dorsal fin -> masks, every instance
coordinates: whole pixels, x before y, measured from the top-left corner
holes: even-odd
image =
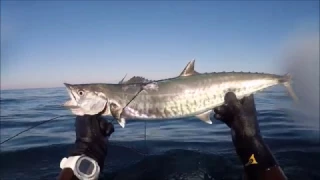
[[[179,76],[190,76],[196,74],[200,74],[194,70],[195,59],[193,59],[193,60],[189,62],[180,74]]]
[[[126,84],[139,83],[146,83],[152,81],[150,80],[149,80],[143,77],[139,76],[134,76],[127,81],[122,84]]]
[[[125,75],[121,81],[119,81],[119,84],[123,84],[125,77],[126,79],[127,74],[125,74]]]

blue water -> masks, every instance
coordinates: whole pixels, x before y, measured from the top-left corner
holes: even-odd
[[[229,130],[226,125],[216,121],[210,126],[197,119],[190,118],[185,120],[155,122],[135,121],[129,121],[124,129],[115,123],[115,132],[110,139],[109,151],[104,169],[104,179],[234,179],[241,179],[242,167],[235,153]],[[74,125],[74,118],[69,111],[60,105],[68,99],[65,88],[52,88],[50,89],[6,90],[1,90],[1,141],[41,121],[61,115],[70,115],[39,126],[1,145],[0,162],[1,160],[0,173],[1,180],[18,179],[55,179],[60,171],[59,166],[60,160],[67,155],[69,149],[75,138]],[[320,179],[319,165],[320,161],[319,132],[317,127],[304,125],[304,122],[318,122],[318,119],[298,112],[289,106],[292,102],[283,89],[273,89],[259,93],[255,96],[258,113],[258,117],[263,136],[289,179],[303,180]]]

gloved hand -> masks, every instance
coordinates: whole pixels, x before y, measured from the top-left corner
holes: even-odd
[[[260,131],[259,126],[257,120],[257,114],[253,94],[240,100],[238,100],[233,92],[228,92],[225,96],[225,104],[221,106],[214,109],[215,114],[213,118],[220,120],[226,124],[231,128],[233,136],[237,136],[240,138],[251,137],[260,135]]]
[[[255,106],[253,94],[240,100],[237,99],[235,94],[229,91],[225,96],[225,104],[221,106],[214,109],[215,114],[214,118],[220,120],[226,124],[231,128],[232,138],[233,143],[235,147],[237,153],[241,160],[241,161],[245,168],[246,174],[251,177],[247,179],[258,179],[266,170],[278,165],[267,145],[265,144],[261,135],[257,119],[257,114]]]
[[[83,116],[77,116],[75,121],[76,133],[76,137],[75,146],[72,152],[69,154],[70,156],[81,155],[83,154],[96,160],[100,167],[100,169],[103,169],[105,157],[106,157],[108,149],[107,150],[108,140],[109,136],[114,132],[113,124],[108,122],[99,115],[85,115]]]

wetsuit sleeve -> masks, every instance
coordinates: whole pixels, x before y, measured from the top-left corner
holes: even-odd
[[[78,116],[75,122],[76,140],[70,153],[68,158],[64,161],[62,160],[60,164],[61,171],[58,180],[71,180],[78,179],[77,171],[74,172],[71,168],[66,168],[75,166],[74,161],[76,160],[73,158],[85,157],[90,158],[93,164],[97,163],[97,166],[99,166],[99,170],[96,171],[100,173],[103,169],[105,159],[108,152],[108,139],[113,132],[114,132],[114,128],[112,124],[108,122],[98,115],[86,115],[82,116]]]
[[[261,136],[246,138],[237,139],[233,138],[234,145],[237,153],[243,165],[244,169],[244,176],[246,180],[285,180],[287,179],[270,150],[263,140]]]
[[[229,91],[225,96],[225,103],[221,106],[214,109],[215,115],[214,114],[215,119],[220,120],[226,124],[231,130],[232,140],[236,151],[243,165],[244,169],[244,173],[247,180],[285,180],[287,179],[278,164],[276,160],[272,154],[269,148],[264,141],[260,132],[260,129],[257,118],[257,114],[253,94],[240,100],[238,100],[235,94]]]

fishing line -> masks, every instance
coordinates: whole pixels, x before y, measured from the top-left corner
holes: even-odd
[[[124,148],[134,152],[138,154],[143,156],[147,156],[149,154],[145,153],[144,153],[136,149],[136,148],[124,146],[124,145],[117,143],[111,141],[110,143],[112,146],[116,146]]]
[[[127,107],[144,89],[145,91],[144,87],[148,85],[153,83],[154,82],[149,82],[141,86],[141,88],[131,100],[125,105],[123,109]]]
[[[144,136],[145,148],[146,152],[144,153],[140,153],[138,154],[143,154],[144,156],[148,154],[147,150],[148,151],[147,147],[146,130],[147,130],[146,125],[146,121],[144,121]],[[144,89],[142,86],[140,90],[138,91],[140,92],[137,92],[135,96],[125,105],[123,109],[124,109],[138,96]]]
[[[71,115],[60,115],[62,116],[57,116],[48,120],[41,121],[41,122],[22,131],[7,139],[0,143],[1,144],[2,144],[9,141],[23,133],[24,133],[36,127],[51,121],[62,117],[73,116]],[[137,151],[139,150],[133,149],[135,148],[127,147],[116,143],[110,142],[113,144],[117,146],[125,148],[133,151],[137,153],[145,156],[147,154]],[[145,137],[144,137],[145,139],[145,143],[146,141],[146,124],[145,127],[145,135],[144,133]],[[114,120],[113,118],[112,122]]]
[[[129,150],[131,150],[141,155],[146,156],[148,155],[147,140],[147,132],[146,134],[147,128],[147,124],[146,122],[148,121],[144,121],[144,141],[145,151],[144,153],[140,152],[136,149],[131,147],[127,147],[123,145],[115,143],[111,141],[112,144],[117,146],[125,148]],[[112,118],[111,122],[112,124],[115,119],[113,119]]]
[[[0,143],[1,144],[2,144],[9,141],[18,136],[21,134],[22,134],[34,128],[46,123],[62,117],[73,116],[71,115],[60,115],[62,116],[57,116],[53,118],[46,120],[42,121],[39,123],[24,130],[7,139]],[[148,154],[146,153],[139,152],[138,150],[137,150],[133,148],[124,146],[116,143],[111,143],[113,144],[117,146],[118,146],[134,151],[139,154],[144,155],[144,156]],[[146,122],[145,120],[144,131],[144,135],[145,147],[147,150],[147,144],[146,146],[147,140],[146,133],[147,127],[146,129],[147,124],[146,126]],[[113,119],[112,118],[111,123],[115,120]],[[139,93],[136,95],[137,96]]]
[[[133,148],[126,147],[122,145],[118,145],[118,146],[126,148],[134,151],[145,156],[148,154],[147,149],[147,144],[146,129],[147,129],[146,126],[146,120],[144,123],[144,134],[145,148],[146,152],[144,153],[139,152]],[[135,95],[122,109],[123,110],[139,95],[144,89],[142,86],[141,88]],[[115,119],[114,120],[114,117],[111,121],[112,124]]]
[[[137,93],[136,94],[124,107],[123,109],[127,107],[140,93],[145,89],[141,88],[139,92]]]
[[[144,123],[145,121],[145,128],[144,126],[145,131],[144,134],[145,148],[146,152],[145,150],[145,155],[148,154],[147,140],[147,135],[145,134],[147,134],[146,130],[147,132],[146,122],[147,122],[145,119]]]
[[[142,88],[138,91],[140,92],[137,92],[133,98],[122,108],[122,113],[126,107],[140,94],[144,89]],[[114,120],[114,117],[111,121],[112,124],[115,119]]]
[[[62,116],[57,116],[48,120],[41,121],[41,122],[33,126],[32,126],[29,128],[20,132],[13,136],[7,139],[0,143],[1,144],[2,144],[18,136],[23,133],[28,131],[38,126],[51,121],[57,119],[61,117],[72,116],[70,115],[60,115]]]

